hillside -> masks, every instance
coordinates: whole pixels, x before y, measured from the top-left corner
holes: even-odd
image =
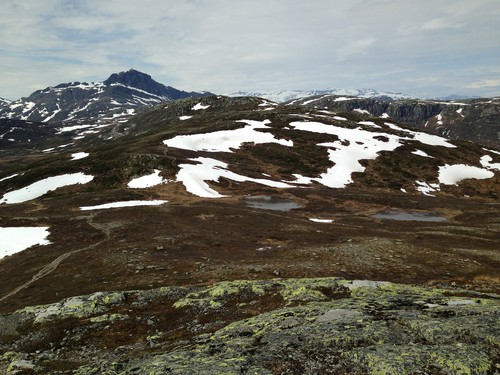
[[[500,98],[478,99],[466,99],[458,101],[443,101],[416,99],[393,100],[389,98],[364,98],[348,96],[328,95],[323,95],[293,100],[291,104],[337,111],[357,111],[363,113],[363,111],[376,117],[389,118],[419,130],[456,139],[471,141],[489,147],[500,150]]]
[[[0,351],[0,371],[90,374],[164,373],[361,374],[398,373],[495,373],[498,362],[499,227],[500,153],[477,144],[416,131],[395,120],[349,110],[344,112],[298,104],[279,104],[255,97],[206,96],[166,102],[143,110],[126,121],[100,127],[74,129],[44,138],[27,152],[8,149],[0,160]]]

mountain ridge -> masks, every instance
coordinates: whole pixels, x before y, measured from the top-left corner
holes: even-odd
[[[301,90],[302,89],[292,90],[281,90],[259,91],[239,91],[226,94],[228,96],[253,96],[260,97],[280,103],[302,98],[323,95],[356,96],[354,97],[370,98],[374,97],[392,99],[418,99],[416,96],[399,92],[380,91],[373,89],[337,89],[331,88],[329,89]]]
[[[102,82],[77,82],[63,83],[33,92],[27,97],[4,103],[0,105],[0,117],[23,120],[42,122],[53,122],[71,124],[86,122],[106,122],[106,120],[124,120],[141,108],[181,98],[211,95],[205,92],[200,93],[183,91],[155,82],[150,75],[131,69],[130,70],[113,74]]]
[[[472,141],[482,145],[500,150],[500,98],[490,98],[468,99],[457,101],[444,101],[417,99],[387,100],[378,98],[343,97],[335,95],[322,95],[292,100],[287,104],[302,105],[307,107],[349,112],[354,111],[365,112],[377,117],[390,118],[418,130],[456,139]]]

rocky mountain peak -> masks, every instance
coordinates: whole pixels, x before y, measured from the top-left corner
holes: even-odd
[[[101,123],[107,119],[115,121],[119,118],[124,121],[139,109],[164,102],[182,98],[203,96],[210,95],[210,93],[187,92],[170,87],[153,80],[151,76],[136,70],[132,69],[126,71],[112,74],[103,82],[76,82],[64,83],[41,90],[37,90],[28,97],[12,102],[0,100],[0,118],[59,123]]]
[[[151,76],[145,73],[132,69],[129,70],[111,74],[109,78],[103,82],[106,85],[110,85],[116,83],[124,84],[125,85],[140,88],[149,86],[152,84],[158,84],[158,82],[154,81]]]

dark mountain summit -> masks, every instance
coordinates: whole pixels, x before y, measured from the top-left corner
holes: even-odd
[[[150,75],[132,69],[128,71],[113,74],[103,82],[76,82],[66,83],[36,91],[29,96],[12,102],[4,101],[0,102],[0,118],[71,124],[88,123],[109,123],[109,120],[125,120],[141,108],[176,99],[209,95],[209,93],[186,92],[159,83],[152,79]]]
[[[165,97],[173,100],[190,97],[196,97],[204,94],[205,93],[187,92],[176,89],[170,86],[166,86],[153,80],[151,76],[136,70],[132,69],[125,72],[115,73],[102,83],[108,86],[119,85],[123,85],[127,87],[133,87],[161,97]]]

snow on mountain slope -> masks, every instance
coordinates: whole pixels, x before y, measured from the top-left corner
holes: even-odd
[[[329,188],[344,188],[355,182],[355,176],[365,172],[368,160],[377,160],[381,154],[398,153],[393,157],[407,159],[415,164],[416,171],[408,174],[418,173],[422,158],[432,160],[436,170],[449,164],[446,159],[436,159],[438,155],[445,153],[444,149],[455,150],[457,146],[444,137],[406,129],[380,118],[359,121],[359,115],[370,116],[358,112],[349,119],[321,110],[298,113],[296,109],[286,105],[269,109],[269,118],[262,120],[233,120],[234,123],[245,123],[244,127],[206,132],[202,131],[176,135],[163,141],[170,153],[176,149],[202,153],[197,158],[189,157],[186,162],[178,165],[180,169],[175,179],[184,185],[187,191],[200,197],[217,198],[227,196],[207,184],[208,180],[217,183],[222,179],[238,182],[246,181],[264,185],[284,188],[305,187],[318,183]],[[308,146],[311,153],[315,152],[317,160],[321,159],[326,152],[329,162],[322,171],[305,174],[289,165],[286,169],[292,178],[281,175],[271,175],[262,173],[267,179],[246,176],[232,166],[246,163],[235,162],[235,158],[253,148],[263,149],[252,154],[253,162],[260,157],[260,152],[266,152],[270,161],[279,158],[280,153],[291,154],[297,153],[303,157],[301,148],[308,136],[319,140]],[[471,159],[476,161],[476,166],[464,164],[464,172],[459,179],[491,178],[495,175],[490,169],[490,156],[478,155]],[[433,191],[439,191],[440,186],[433,181],[440,179],[437,174],[432,181],[416,178],[400,185],[406,185],[405,191],[411,191],[423,193],[422,186],[434,186]],[[285,124],[281,118],[279,126],[272,118],[278,114],[290,118]],[[218,154],[213,159],[204,156],[208,152]],[[195,115],[189,121],[199,121],[200,116]],[[288,155],[286,162],[295,159]],[[237,154],[227,159],[225,155]],[[232,160],[233,164],[226,163],[226,160]],[[447,181],[442,180],[441,184],[447,185]],[[276,170],[275,166],[265,169]]]
[[[11,104],[11,101],[0,97],[0,106],[8,105]]]
[[[134,70],[113,74],[103,82],[74,82],[66,83],[36,91],[28,97],[11,102],[3,100],[0,103],[0,118],[4,118],[44,122],[49,122],[71,124],[79,124],[83,123],[100,124],[112,121],[125,121],[140,108],[182,98],[207,95],[207,93],[185,92],[156,82],[147,74]]]

